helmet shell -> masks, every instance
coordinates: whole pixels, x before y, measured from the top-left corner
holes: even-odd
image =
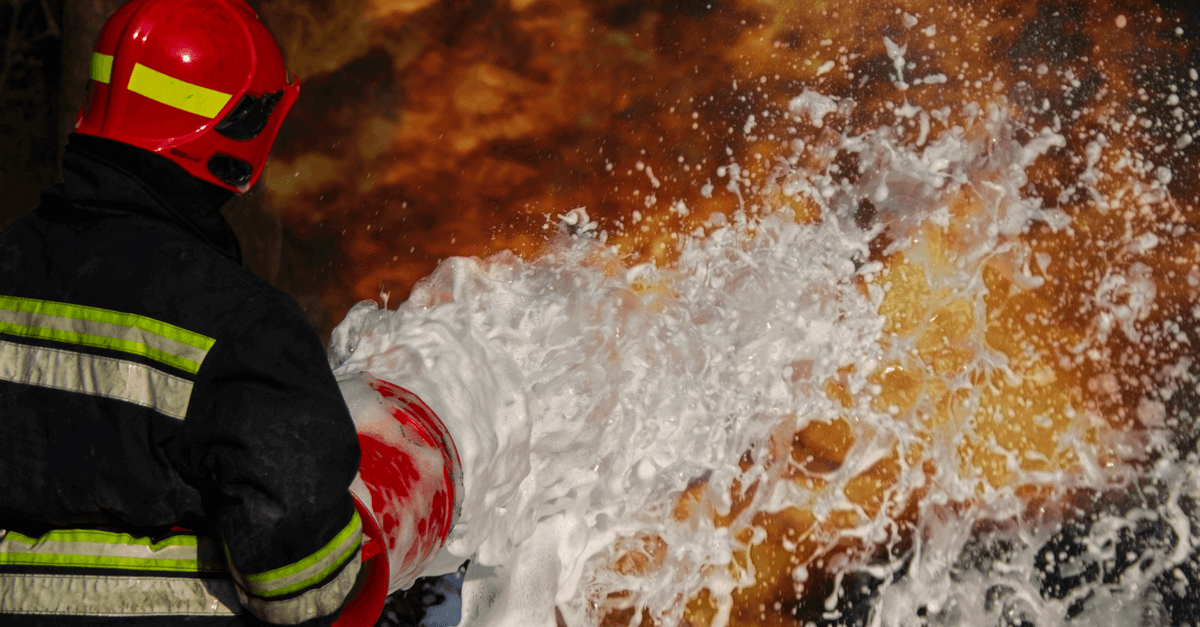
[[[160,154],[185,168],[193,176],[239,193],[247,190],[259,177],[282,122],[298,96],[300,86],[296,77],[288,74],[279,46],[245,0],[134,0],[121,7],[104,25],[93,55],[88,97],[76,121],[76,132],[119,141]],[[251,133],[221,133],[231,119],[244,119],[248,116],[252,118]]]

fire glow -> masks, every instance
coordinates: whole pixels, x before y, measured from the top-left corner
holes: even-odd
[[[1195,304],[1200,287],[1195,128],[1200,111],[1195,50],[1174,20],[1154,6],[1110,2],[1062,3],[695,2],[623,3],[535,0],[490,5],[403,0],[338,3],[336,14],[309,4],[277,0],[261,8],[285,43],[306,90],[265,178],[271,200],[291,227],[304,236],[323,229],[340,236],[341,266],[324,302],[339,313],[360,299],[401,298],[442,259],[511,250],[533,259],[570,210],[584,206],[626,268],[645,262],[674,264],[686,235],[710,231],[729,217],[789,207],[800,224],[842,219],[874,234],[857,286],[880,304],[885,361],[864,374],[852,366],[820,383],[818,393],[845,408],[844,415],[781,431],[744,459],[814,494],[840,492],[844,506],[824,513],[808,507],[763,508],[753,479],[733,487],[729,508],[711,504],[702,480],[680,496],[673,517],[709,516],[743,547],[728,568],[752,580],[731,592],[728,607],[702,588],[681,603],[686,624],[789,625],[836,615],[842,573],[897,568],[938,518],[1002,527],[1006,523],[977,508],[1007,495],[1025,507],[1013,516],[1034,527],[1057,525],[1094,505],[1097,493],[1138,483],[1141,469],[1188,451],[1195,391]],[[856,473],[839,472],[876,434],[855,417],[861,411],[885,412],[914,435]],[[668,548],[662,538],[647,534],[617,543],[611,570],[636,577],[658,568]],[[918,168],[904,161],[954,144],[978,148],[936,185],[907,171],[942,176],[933,160]],[[614,593],[600,602],[611,625],[657,619],[628,594]],[[876,538],[850,533],[878,520],[895,521],[888,534]]]

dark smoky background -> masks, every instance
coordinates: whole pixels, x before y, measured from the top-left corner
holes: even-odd
[[[738,131],[747,112],[801,83],[775,80],[774,92],[750,103],[727,83],[771,67],[763,52],[734,49],[740,36],[786,9],[747,0],[249,0],[278,38],[303,86],[300,100],[282,129],[266,172],[252,191],[232,201],[224,210],[242,242],[248,269],[297,299],[324,341],[352,303],[365,298],[401,302],[414,284],[450,255],[486,255],[506,247],[523,254],[536,251],[545,220],[580,205],[605,226],[621,225],[647,198],[629,192],[646,184],[641,161],[664,182],[658,197],[685,199],[694,215],[729,209],[732,197],[697,198],[695,182],[710,177],[731,146],[736,154],[756,151]],[[123,0],[0,0],[0,163],[0,229],[37,206],[41,188],[58,179],[58,162],[85,91],[92,46],[102,25]],[[1196,40],[1198,11],[1193,0],[1158,0],[1159,7],[1184,19],[1186,40]],[[1069,45],[1069,36],[1030,24],[1028,41],[1046,41],[1044,55]],[[783,34],[782,46],[799,54],[809,43],[803,27]],[[1035,2],[1086,14],[1093,2]],[[685,231],[682,224],[660,222],[658,232]],[[692,131],[697,114],[708,129]],[[623,174],[636,160],[639,171]]]

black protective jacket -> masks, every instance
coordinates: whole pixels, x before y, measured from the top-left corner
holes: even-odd
[[[0,624],[91,625],[241,625],[261,620],[282,624],[328,624],[336,616],[358,574],[361,524],[347,489],[357,470],[359,451],[354,427],[316,335],[295,301],[242,269],[237,241],[218,209],[232,194],[195,178],[164,157],[109,140],[73,134],[64,159],[64,184],[48,186],[40,207],[0,235]]]

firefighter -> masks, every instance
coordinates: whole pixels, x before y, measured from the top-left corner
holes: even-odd
[[[333,623],[359,579],[363,521],[348,490],[361,454],[355,430],[318,338],[295,301],[242,269],[238,243],[219,210],[233,195],[247,191],[260,175],[273,141],[301,87],[286,69],[279,47],[244,0],[134,0],[117,11],[104,26],[91,61],[89,91],[63,158],[63,183],[45,188],[41,206],[0,236],[0,625],[325,625]]]

